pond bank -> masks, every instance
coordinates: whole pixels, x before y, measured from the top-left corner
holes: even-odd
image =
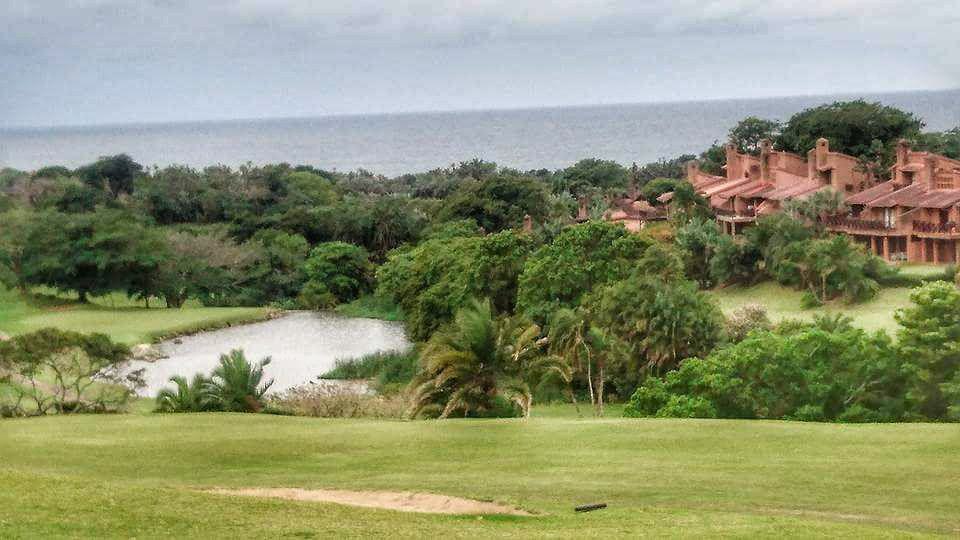
[[[154,361],[136,361],[131,363],[131,369],[144,368],[147,386],[138,393],[143,396],[154,396],[159,389],[168,385],[170,376],[179,375],[189,378],[196,373],[208,374],[217,364],[220,355],[235,349],[243,349],[251,363],[270,356],[272,361],[265,369],[266,377],[276,379],[271,391],[277,392],[307,383],[332,368],[337,360],[357,357],[377,352],[402,350],[412,345],[406,338],[401,324],[373,319],[345,317],[331,312],[285,312],[268,320],[250,324],[234,325],[216,330],[202,332],[160,342],[157,346],[166,358]]]

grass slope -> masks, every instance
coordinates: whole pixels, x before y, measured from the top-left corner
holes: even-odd
[[[867,302],[849,305],[839,301],[829,303],[823,307],[812,309],[802,309],[800,301],[803,292],[783,287],[774,282],[769,281],[750,287],[735,286],[709,291],[718,301],[724,313],[728,315],[741,306],[753,303],[764,305],[771,319],[776,322],[786,319],[794,319],[811,320],[814,315],[828,313],[843,313],[853,318],[855,325],[870,331],[881,329],[894,336],[898,327],[893,315],[897,309],[910,305],[910,288],[882,288],[875,298]]]
[[[943,424],[839,425],[755,421],[570,419],[569,407],[540,409],[549,414],[529,420],[461,420],[404,422],[318,419],[235,414],[90,416],[11,420],[0,422],[0,537],[281,537],[314,538],[356,536],[462,538],[697,536],[778,537],[920,537],[960,534],[956,487],[960,482],[960,428]],[[494,500],[517,505],[540,515],[533,517],[468,517],[412,514],[317,503],[231,497],[200,492],[211,487],[282,487],[408,490]],[[607,502],[609,509],[585,514],[573,513],[574,504]]]
[[[261,319],[268,314],[267,308],[213,308],[191,303],[181,309],[167,309],[158,307],[146,308],[118,295],[94,299],[90,304],[84,305],[71,300],[52,296],[38,296],[27,301],[14,292],[0,288],[0,331],[13,335],[48,327],[52,327],[83,332],[102,332],[117,341],[129,344],[148,342],[162,336],[190,332],[207,328]]]

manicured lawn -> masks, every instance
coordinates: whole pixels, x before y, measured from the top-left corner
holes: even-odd
[[[841,301],[832,302],[822,307],[808,310],[802,309],[800,301],[802,293],[768,281],[752,287],[730,287],[709,291],[718,301],[725,314],[729,314],[739,307],[747,304],[756,303],[765,306],[771,319],[776,322],[786,319],[796,319],[811,320],[814,315],[828,313],[843,313],[853,318],[855,325],[868,330],[884,329],[893,337],[898,327],[893,315],[897,309],[910,305],[910,288],[883,288],[874,299],[864,303],[849,305]]]
[[[93,299],[91,304],[83,305],[68,299],[45,295],[25,300],[14,292],[0,288],[0,331],[13,335],[51,326],[67,330],[106,333],[115,340],[129,344],[148,342],[157,336],[183,332],[206,327],[259,319],[267,314],[267,308],[213,308],[190,304],[181,309],[168,309],[157,307],[146,308],[118,295]]]
[[[0,421],[0,537],[330,538],[365,536],[414,538],[716,536],[755,537],[863,537],[954,536],[960,533],[960,513],[956,489],[960,482],[960,426],[943,424],[837,425],[755,421],[577,419],[552,406],[547,418],[405,422],[319,419],[236,414],[79,416]],[[205,494],[203,488],[259,486],[423,491],[510,503],[539,515],[531,517],[461,516],[416,514],[316,503]],[[577,515],[574,504],[608,502],[606,510]]]

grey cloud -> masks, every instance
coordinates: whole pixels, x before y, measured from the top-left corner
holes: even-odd
[[[107,0],[21,1],[0,2],[0,65],[8,76],[0,95],[0,125],[73,123],[453,108],[467,108],[720,97],[868,90],[875,91],[960,85],[955,0],[709,0],[480,0],[449,3],[432,0],[342,1],[286,0]],[[753,75],[749,86],[729,76],[730,61]],[[779,69],[783,76],[763,77],[763,73]]]

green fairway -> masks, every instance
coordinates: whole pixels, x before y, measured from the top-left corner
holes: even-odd
[[[83,537],[322,538],[352,536],[401,537],[577,537],[698,536],[775,537],[888,537],[954,535],[960,533],[956,488],[960,483],[960,428],[953,424],[839,425],[754,421],[574,419],[564,407],[546,409],[548,418],[403,422],[319,419],[235,414],[86,416],[12,420],[0,422],[0,537]],[[538,515],[532,517],[428,515],[318,503],[213,495],[200,490],[257,486],[420,491],[511,503]],[[572,511],[575,504],[608,502],[607,509],[581,515]]]
[[[149,342],[157,337],[264,318],[269,311],[265,308],[213,308],[191,303],[180,309],[167,309],[159,307],[144,308],[142,302],[137,304],[120,295],[92,299],[91,303],[84,305],[70,300],[52,296],[41,296],[25,300],[13,291],[8,291],[0,287],[0,331],[13,335],[48,327],[84,332],[101,332],[120,342],[131,344]]]
[[[893,337],[898,327],[894,317],[895,310],[910,305],[910,288],[882,288],[875,298],[867,302],[856,304],[847,304],[841,301],[836,301],[819,308],[805,309],[801,307],[802,292],[780,286],[774,282],[768,281],[752,287],[733,286],[708,292],[718,300],[724,313],[728,315],[741,306],[754,303],[765,306],[771,319],[776,322],[786,319],[795,319],[810,320],[814,315],[842,313],[853,318],[855,325],[867,330],[885,330]]]

